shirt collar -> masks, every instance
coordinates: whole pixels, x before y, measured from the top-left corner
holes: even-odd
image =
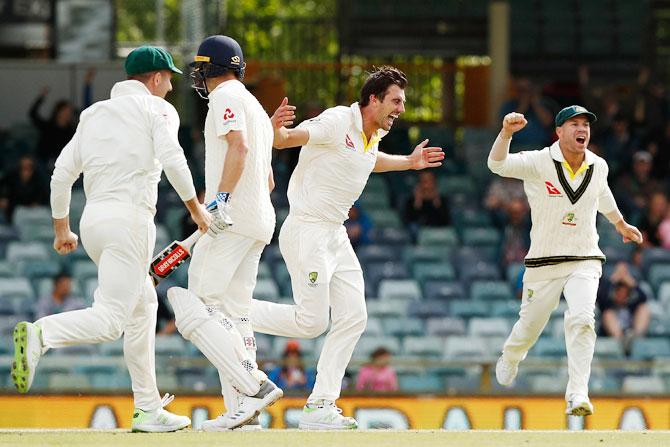
[[[222,82],[216,86],[213,90],[209,92],[210,94],[226,85],[235,85],[239,84],[240,85],[244,85],[237,79],[229,79],[227,80]]]
[[[124,80],[116,83],[113,87],[111,91],[110,97],[113,98],[121,96],[130,95],[151,95],[151,93],[148,89],[145,84],[137,80]]]
[[[350,108],[352,112],[354,126],[360,131],[363,132],[362,112],[361,111],[358,102],[355,102],[351,104]],[[372,137],[371,140],[376,139],[374,138],[380,139],[385,136],[389,132],[379,128]]]
[[[559,144],[558,140],[550,146],[550,153],[553,159],[562,163],[565,159],[562,153]],[[585,163],[588,165],[594,165],[596,157],[594,153],[587,149],[586,148],[585,155]]]

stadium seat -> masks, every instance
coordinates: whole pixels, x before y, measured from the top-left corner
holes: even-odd
[[[49,374],[48,381],[49,389],[54,391],[69,390],[76,390],[83,391],[87,389],[91,386],[88,376],[82,374],[62,373]]]
[[[470,359],[480,361],[487,357],[487,350],[485,342],[482,338],[474,337],[453,336],[447,338],[444,350],[444,360],[457,359]]]
[[[200,373],[188,373],[184,374],[177,374],[177,378],[180,388],[196,391],[215,390],[220,388],[220,381],[218,377]]]
[[[400,317],[406,314],[408,304],[406,300],[372,300],[368,299],[366,304],[369,317]]]
[[[126,371],[111,374],[106,374],[98,373],[91,375],[91,387],[96,390],[108,390],[121,391],[125,392],[131,388],[131,380],[129,375]]]
[[[466,284],[468,284],[476,280],[483,280],[494,281],[500,279],[500,271],[497,265],[489,261],[480,260],[478,261],[460,263],[459,270],[459,279]]]
[[[383,175],[371,175],[368,179],[368,181],[364,189],[364,193],[371,192],[375,192],[380,193],[378,192],[387,193],[388,191],[388,186],[385,179]]]
[[[268,263],[263,261],[264,262],[259,262],[258,269],[257,278],[259,279],[263,279],[272,278],[272,272]]]
[[[598,337],[596,341],[595,348],[594,357],[601,359],[621,359],[625,357],[622,345],[620,341],[615,338],[611,337]]]
[[[54,235],[53,224],[26,224],[18,228],[18,231],[20,240],[24,242],[38,241],[43,242],[53,242]]]
[[[470,291],[470,295],[473,300],[480,300],[484,301],[495,300],[506,300],[513,299],[514,296],[510,287],[505,281],[482,281],[478,280],[473,282]]]
[[[359,247],[356,253],[360,263],[366,266],[373,263],[381,263],[398,260],[398,248],[391,245],[384,245],[370,244]]]
[[[123,355],[123,338],[113,341],[99,344],[100,353],[101,355],[112,356],[116,356]]]
[[[27,278],[17,277],[19,278],[0,278],[0,297],[9,297],[33,300],[34,292]]]
[[[432,336],[409,336],[404,339],[402,351],[404,355],[413,356],[417,356],[425,358],[433,358],[438,359],[443,356],[444,346],[444,340],[442,337]]]
[[[516,300],[500,301],[496,301],[490,304],[492,307],[491,316],[496,317],[502,317],[510,319],[518,317],[521,301],[514,299]]]
[[[419,262],[413,265],[413,277],[421,284],[423,284],[430,280],[452,281],[456,279],[456,273],[454,268],[451,263],[442,262],[436,263]]]
[[[397,280],[409,278],[409,273],[404,264],[400,262],[387,261],[385,262],[374,262],[366,264],[362,274],[364,274],[366,290],[368,295],[377,295],[377,288],[383,279],[392,279]]]
[[[419,229],[417,236],[417,243],[421,246],[450,246],[454,247],[459,245],[458,237],[453,227],[423,227]]]
[[[403,258],[406,264],[410,266],[418,262],[432,262],[436,263],[448,261],[448,256],[449,252],[443,247],[427,246],[407,246],[404,251]]]
[[[666,393],[664,381],[659,376],[628,376],[623,379],[622,386],[622,390],[624,393],[645,395],[652,394],[662,394]]]
[[[670,263],[657,263],[650,266],[648,272],[647,277],[650,283],[654,290],[658,290],[661,284],[665,281],[670,281]]]
[[[179,389],[179,384],[176,375],[170,372],[162,371],[157,371],[156,377],[158,388],[167,390],[171,389]]]
[[[398,354],[400,351],[400,344],[397,339],[398,338],[388,336],[383,338],[375,337],[369,337],[365,333],[360,339],[354,350],[353,358],[359,360],[369,360],[370,354],[378,348],[383,347],[390,351],[393,354]]]
[[[648,274],[649,270],[652,265],[659,264],[670,264],[670,250],[658,247],[659,248],[647,248],[642,251],[642,269],[645,274]]]
[[[386,191],[375,191],[370,190],[366,191],[363,191],[357,202],[363,212],[369,212],[373,210],[387,210],[391,209],[389,198],[389,196]]]
[[[531,377],[528,380],[531,391],[540,394],[564,394],[567,383],[567,378],[559,378],[552,374],[548,374],[546,375],[539,375]]]
[[[488,317],[486,318],[472,318],[469,322],[468,329],[468,333],[470,336],[491,337],[508,337],[511,328],[507,320],[503,318]]]
[[[96,264],[92,261],[88,260],[79,260],[75,261],[72,267],[72,274],[73,278],[83,284],[87,281],[91,279],[97,279],[98,275],[98,268]]]
[[[444,300],[424,300],[420,301],[409,302],[408,311],[410,316],[422,318],[437,317],[445,317],[449,315],[448,307]]]
[[[412,279],[403,280],[383,279],[379,285],[379,298],[384,300],[393,299],[421,299],[422,297],[420,289],[416,281]]]
[[[44,260],[26,260],[18,263],[17,268],[17,275],[24,276],[30,279],[34,279],[38,277],[52,277],[61,271],[61,267],[59,264],[52,261]]]
[[[478,228],[465,228],[462,235],[463,245],[468,246],[497,246],[500,242],[501,237],[499,231],[493,227],[482,227]]]
[[[13,221],[13,225],[17,228],[24,226],[34,225],[37,224],[52,225],[51,209],[47,206],[35,206],[31,207],[21,206],[17,206],[14,211],[12,219]]]
[[[17,273],[17,268],[16,264],[9,261],[4,260],[0,260],[0,278],[13,278]]]
[[[398,228],[402,228],[402,223],[396,211],[392,209],[375,209],[367,211],[369,216],[375,226],[383,227]]]
[[[445,378],[445,385],[446,389],[449,394],[470,393],[475,393],[480,390],[481,382],[481,374],[469,374],[464,376],[449,376]]]
[[[426,333],[429,335],[443,336],[458,335],[464,335],[466,332],[465,322],[462,318],[452,317],[447,317],[443,318],[429,318],[426,322]]]
[[[17,263],[21,261],[34,260],[49,260],[49,252],[45,244],[38,242],[15,242],[17,241],[8,243],[6,258],[9,262]]]
[[[631,351],[630,358],[634,360],[653,360],[662,357],[670,357],[670,340],[658,338],[642,338],[640,339],[634,339],[631,346]]]
[[[403,246],[410,242],[410,238],[406,230],[402,228],[373,228],[370,232],[370,237],[375,244],[384,245],[392,245]]]
[[[621,389],[621,383],[617,378],[610,376],[595,377],[592,375],[589,382],[589,388],[590,394],[601,394],[612,395],[620,393]]]
[[[542,357],[549,357],[562,358],[567,355],[564,340],[558,339],[551,337],[541,337],[529,352],[529,356]]]
[[[400,391],[407,393],[434,392],[440,392],[444,391],[444,382],[442,378],[436,375],[422,374],[409,374],[405,375],[399,375],[398,380]]]
[[[180,356],[184,355],[186,351],[184,339],[178,335],[163,335],[161,336],[157,336],[155,342],[155,347],[156,355],[171,356]]]
[[[460,283],[452,281],[427,281],[424,285],[424,295],[427,300],[449,300],[465,298],[465,291],[463,287]]]
[[[382,323],[386,334],[397,336],[420,336],[425,334],[425,328],[422,320],[417,318],[409,318],[405,317],[403,318],[387,318]]]
[[[292,296],[292,287],[290,275],[285,263],[282,261],[275,263],[274,270],[274,277],[276,284],[279,288],[280,292],[283,296]],[[264,279],[270,279],[269,277]]]
[[[488,211],[477,208],[467,207],[459,209],[452,209],[452,215],[455,228],[462,229],[462,236],[465,235],[466,230],[471,229],[475,229],[480,227],[487,228],[491,228],[492,221]],[[475,239],[482,233],[474,232],[476,233],[471,233]],[[466,243],[466,239],[463,237],[461,239],[464,245]]]
[[[467,319],[475,317],[484,317],[489,315],[489,306],[486,302],[467,300],[455,299],[449,301],[449,310],[451,316]]]
[[[258,279],[253,294],[254,298],[264,300],[272,301],[276,301],[279,297],[279,290],[275,282],[269,278],[264,279]]]

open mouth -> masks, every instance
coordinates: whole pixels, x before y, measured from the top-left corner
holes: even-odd
[[[586,137],[582,136],[578,136],[576,139],[576,141],[580,144],[584,144],[586,140]]]

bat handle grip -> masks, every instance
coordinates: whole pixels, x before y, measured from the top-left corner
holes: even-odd
[[[193,246],[199,239],[204,233],[203,233],[198,230],[197,230],[182,242],[182,246],[187,250],[190,252],[190,251]]]

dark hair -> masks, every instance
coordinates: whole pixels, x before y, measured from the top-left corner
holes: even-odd
[[[60,280],[68,278],[69,279],[73,278],[72,277],[68,272],[64,271],[63,271],[61,272],[60,272],[53,277],[53,283],[55,284],[59,282]]]
[[[383,66],[379,67],[375,67],[369,75],[361,89],[359,103],[362,108],[369,104],[370,94],[383,101],[384,97],[389,86],[396,85],[402,89],[404,89],[408,83],[406,75],[397,68],[390,66]]]
[[[374,360],[379,357],[386,355],[390,355],[391,353],[388,349],[382,346],[376,349],[372,352],[370,356],[371,360]]]

